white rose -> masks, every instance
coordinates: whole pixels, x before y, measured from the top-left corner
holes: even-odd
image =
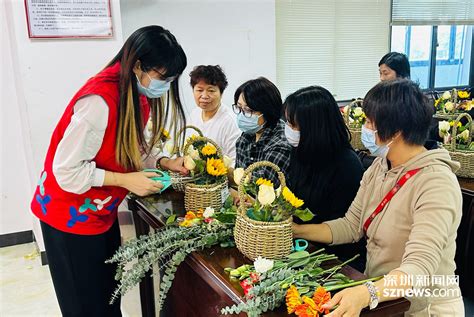
[[[228,157],[230,156],[224,155],[223,158],[223,162],[225,166],[225,167],[230,168],[228,167],[232,167],[232,158]]]
[[[233,173],[234,180],[236,184],[240,184],[240,182],[244,174],[244,169],[242,168],[236,168]]]
[[[271,204],[275,199],[276,197],[275,192],[273,188],[273,186],[263,185],[263,184],[259,186],[259,189],[257,197],[258,200],[263,206]]]
[[[458,135],[457,134],[457,138],[463,140],[463,141],[467,141],[469,137],[469,130],[467,129],[465,130],[461,133]]]
[[[201,159],[199,153],[199,151],[197,149],[196,150],[192,144],[188,149],[188,153],[187,154],[194,160],[199,160]]]
[[[447,132],[450,128],[450,123],[447,121],[441,121],[438,123],[439,127],[439,131],[442,132]]]
[[[349,109],[349,105],[348,105],[343,108],[343,112],[344,114],[347,113],[348,109]]]
[[[363,113],[363,111],[361,107],[355,107],[353,113],[354,113],[354,117],[358,117],[362,115]]]
[[[184,155],[184,167],[189,170],[194,170],[195,166],[196,168],[196,163],[194,161],[190,156],[186,155],[185,157]]]
[[[445,91],[442,96],[442,99],[447,100],[451,98],[451,94],[450,91]]]
[[[454,108],[454,103],[452,102],[446,102],[445,105],[445,109],[448,111],[452,111]]]
[[[213,216],[215,213],[215,212],[214,208],[210,207],[207,207],[204,212],[203,214],[204,218],[208,218]]]
[[[263,259],[260,255],[259,258],[258,256],[254,262],[254,265],[256,272],[261,274],[266,272],[272,269],[275,261],[264,258]]]

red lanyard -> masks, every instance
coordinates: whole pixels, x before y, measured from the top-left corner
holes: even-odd
[[[421,170],[421,168],[417,168],[419,169],[414,169],[407,172],[397,183],[387,194],[374,211],[370,216],[365,222],[363,227],[365,235],[367,232],[368,228],[376,216],[383,210],[386,205],[393,197],[406,182],[409,179]]]

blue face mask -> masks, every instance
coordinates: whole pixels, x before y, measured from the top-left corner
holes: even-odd
[[[364,126],[362,126],[361,137],[362,142],[366,148],[370,151],[372,155],[380,157],[386,159],[390,148],[388,147],[394,142],[393,138],[389,143],[380,146],[376,144],[375,137],[375,133],[377,132],[370,129],[369,129]]]
[[[242,131],[246,133],[253,134],[257,132],[262,129],[262,126],[258,124],[258,120],[263,115],[257,115],[253,114],[249,117],[245,117],[241,111],[237,116],[237,122],[238,126]]]
[[[137,75],[136,74],[137,79],[137,83],[138,89],[141,94],[145,95],[149,98],[158,98],[160,97],[167,92],[170,88],[170,82],[168,81],[159,80],[151,78],[148,74],[149,73],[146,73],[150,80],[148,87],[144,87],[140,82]]]
[[[380,147],[376,144],[375,137],[375,131],[372,130],[367,128],[363,125],[362,127],[361,134],[361,140],[365,147],[369,150],[371,154],[375,154],[375,153],[379,148]]]

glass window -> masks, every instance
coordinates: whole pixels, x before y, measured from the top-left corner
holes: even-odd
[[[428,26],[392,26],[391,50],[405,53],[409,58],[411,69],[411,78],[419,83],[422,88],[434,89],[468,85],[471,60],[472,38],[472,34],[474,26],[452,25]],[[430,68],[430,58],[434,49],[436,54],[435,72],[431,75]],[[432,36],[436,30],[437,35],[437,46],[432,48]],[[434,78],[434,87],[429,87]]]

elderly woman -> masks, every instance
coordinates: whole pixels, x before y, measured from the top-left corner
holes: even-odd
[[[389,80],[393,80],[399,78],[406,79],[410,79],[410,65],[407,56],[404,54],[396,52],[390,52],[382,57],[378,65],[379,67],[380,80],[382,81]]]
[[[346,289],[336,294],[326,307],[330,308],[339,305],[329,316],[357,316],[364,307],[375,308],[378,303],[406,296],[412,302],[407,316],[464,316],[463,303],[458,284],[448,282],[454,275],[455,267],[456,233],[461,219],[462,197],[458,182],[453,172],[459,168],[459,164],[451,160],[447,150],[441,149],[427,151],[424,145],[432,114],[432,109],[418,86],[409,80],[394,80],[380,83],[370,90],[364,100],[363,109],[367,116],[370,129],[374,130],[377,142],[382,149],[381,154],[363,176],[360,189],[344,217],[321,224],[294,225],[294,236],[328,244],[355,243],[365,236],[367,240],[367,260],[365,273],[371,277],[385,275],[381,280]]]
[[[234,103],[233,107],[234,111],[237,115],[237,122],[238,126],[243,133],[237,141],[236,146],[237,155],[235,168],[246,168],[253,163],[261,161],[269,161],[277,165],[282,171],[286,175],[288,171],[291,151],[291,147],[286,138],[284,132],[284,123],[281,119],[282,115],[282,102],[281,95],[277,87],[270,81],[262,76],[248,81],[239,86],[234,95]],[[275,185],[279,183],[277,175],[273,170],[266,168],[256,170],[253,174],[256,177],[263,177],[272,180]]]
[[[215,141],[221,147],[223,154],[229,156],[232,160],[232,165],[234,164],[236,155],[236,148],[235,150],[236,141],[241,134],[241,132],[237,126],[235,116],[232,112],[231,107],[222,104],[222,96],[228,84],[226,76],[219,65],[199,65],[194,68],[190,75],[190,83],[193,89],[194,98],[197,106],[192,112],[188,120],[189,124],[198,127],[203,133],[207,137]]]

